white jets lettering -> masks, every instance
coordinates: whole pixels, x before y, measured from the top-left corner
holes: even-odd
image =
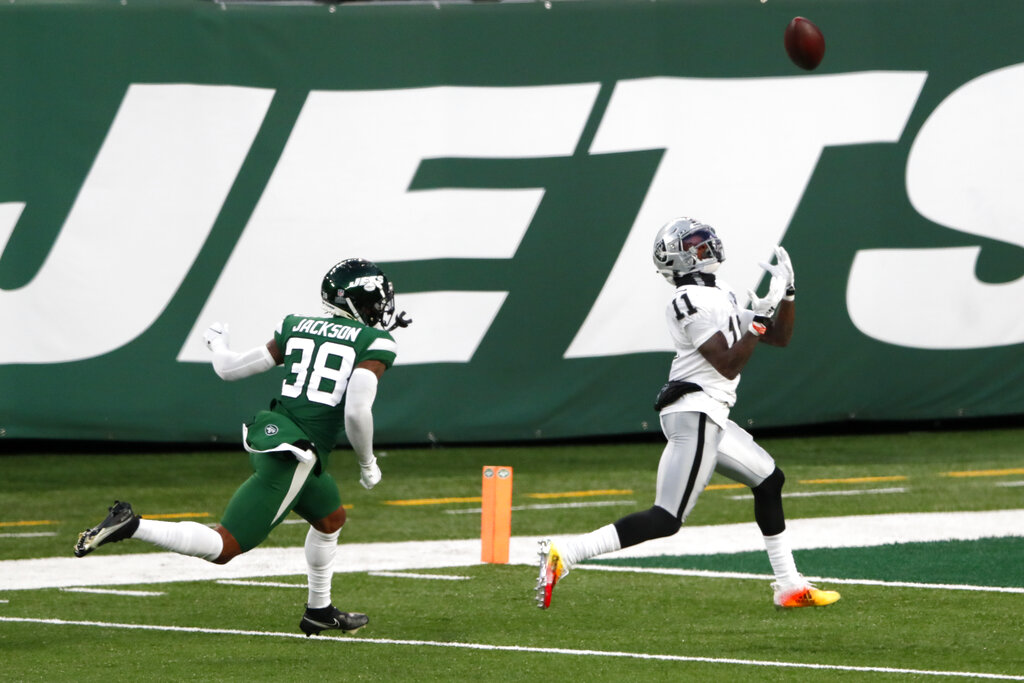
[[[863,250],[857,253],[848,279],[847,304],[852,321],[863,333],[890,344],[923,349],[976,349],[1024,343],[1024,318],[1017,314],[1024,299],[1024,277],[1008,282],[981,282],[975,270],[982,251],[967,235],[975,235],[1016,247],[1024,247],[1024,216],[1019,193],[1024,184],[1024,126],[1024,63],[987,73],[956,90],[931,113],[915,140],[908,158],[906,178],[908,198],[924,219],[964,234],[961,247]],[[909,239],[924,226],[893,226]]]
[[[311,92],[260,200],[177,359],[210,362],[201,336],[210,319],[231,318],[233,337],[241,347],[256,345],[294,306],[315,294],[320,277],[341,258],[362,257],[378,263],[447,258],[508,259],[514,256],[544,194],[544,188],[408,190],[421,161],[433,158],[540,158],[572,155],[600,89],[598,83],[529,87],[444,87],[379,91]],[[467,362],[473,355],[505,299],[507,291],[439,291],[410,293],[398,286],[397,307],[409,311],[417,323],[403,330],[398,363]],[[316,258],[288,258],[277,253],[282,233],[294,244],[313,245]],[[238,310],[240,300],[258,300],[260,305]],[[276,277],[268,278],[262,265],[273,262]]]
[[[209,362],[201,333],[212,319],[230,319],[239,348],[260,345],[286,314],[316,291],[321,275],[340,258],[358,256],[381,262],[435,259],[508,259],[514,256],[544,194],[544,188],[408,190],[421,161],[437,158],[541,158],[573,155],[595,102],[598,83],[527,87],[442,87],[379,91],[311,92],[263,194],[178,356],[180,361]],[[618,83],[590,148],[591,155],[662,148],[664,157],[617,261],[565,356],[570,358],[666,350],[671,347],[661,325],[659,281],[649,264],[653,230],[683,206],[694,216],[713,216],[729,255],[719,274],[742,292],[762,276],[756,265],[782,239],[824,147],[898,141],[927,76],[916,72],[868,72],[761,79],[642,78]],[[0,363],[59,363],[96,357],[129,344],[157,320],[175,295],[205,241],[266,114],[273,91],[253,88],[164,84],[130,86],[57,239],[36,276],[23,288],[0,292],[0,319],[5,321]],[[1024,246],[1017,192],[1024,183],[1024,127],[1024,64],[983,75],[954,93],[932,113],[913,145],[907,168],[907,197],[923,218],[941,228],[1017,247]],[[1024,319],[1008,314],[1024,296],[1024,281],[986,283],[974,272],[983,246],[966,238],[962,247],[865,250],[856,256],[850,274],[846,305],[859,330],[881,341],[917,348],[980,348],[1024,342]],[[399,363],[468,362],[509,294],[505,291],[402,291],[396,305],[412,312],[417,324],[403,331]],[[4,247],[25,207],[18,201],[0,203],[0,248]],[[79,334],[41,340],[36,330],[57,315]],[[281,234],[316,258],[281,253]],[[238,307],[237,301],[259,301],[259,306]],[[317,334],[333,335],[333,328],[319,326]]]
[[[659,78],[619,82],[616,88],[590,151],[595,154],[641,149],[665,149],[664,157],[623,248],[599,296],[564,356],[570,358],[669,350],[673,348],[662,319],[662,308],[672,288],[655,274],[651,259],[654,232],[684,207],[688,215],[712,222],[724,243],[727,257],[717,274],[740,291],[756,287],[762,272],[756,263],[770,258],[773,245],[780,243],[825,146],[898,141],[926,78],[924,73],[874,72],[859,74],[728,80]]]
[[[377,275],[375,276],[362,276],[350,282],[345,289],[353,287],[360,286],[367,290],[371,290],[377,288],[383,288],[383,276]]]
[[[4,338],[0,346],[0,364],[69,362],[103,355],[131,342],[157,320],[183,281],[206,239],[268,109],[273,94],[271,90],[223,86],[131,84],[65,222],[40,271],[28,284],[14,291],[0,291],[0,320],[4,320]],[[22,205],[0,207],[0,247],[5,245]],[[38,331],[57,317],[75,335],[41,336]]]

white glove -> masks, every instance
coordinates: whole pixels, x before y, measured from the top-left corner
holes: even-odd
[[[361,471],[360,482],[364,488],[368,490],[372,489],[375,485],[381,481],[382,475],[377,463],[376,458],[373,457],[368,463],[361,463],[360,466]]]
[[[229,344],[229,332],[228,325],[217,322],[214,322],[203,334],[207,347],[211,350],[215,350],[213,349],[222,342],[226,348]]]
[[[774,314],[783,295],[783,291],[778,287],[771,287],[765,297],[759,298],[754,291],[748,289],[748,295],[750,299],[751,309],[756,318],[763,318],[770,319]]]
[[[793,301],[795,297],[795,276],[793,267],[787,251],[781,246],[775,246],[774,251],[777,265],[769,271],[773,276],[782,278],[785,286],[784,291],[784,298],[788,301]]]

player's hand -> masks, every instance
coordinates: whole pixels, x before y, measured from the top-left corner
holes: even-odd
[[[793,267],[787,251],[781,246],[775,246],[775,252],[777,265],[782,267],[785,272],[785,298],[791,301],[795,295],[795,276]]]
[[[381,481],[382,475],[380,470],[377,464],[376,457],[372,457],[370,462],[360,465],[361,470],[360,481],[361,485],[368,490],[372,489],[375,485]]]
[[[775,301],[775,307],[784,297],[791,297],[787,300],[793,301],[792,296],[796,292],[791,283],[792,273],[791,265],[788,260],[788,254],[780,247],[776,247],[775,252],[778,262],[774,265],[762,262],[757,264],[771,275],[767,299]]]
[[[766,296],[762,298],[757,296],[753,290],[748,290],[748,295],[750,299],[751,309],[756,318],[761,318],[770,319],[774,314],[784,294],[784,290],[779,286],[770,287]]]
[[[212,351],[216,345],[222,343],[227,347],[229,344],[229,332],[228,325],[217,322],[214,322],[203,334],[207,347]]]
[[[764,263],[758,264],[772,276],[772,286],[777,287],[782,289],[784,293],[784,298],[789,301],[793,301],[795,296],[795,276],[792,264],[787,251],[781,246],[776,246],[774,249],[776,264],[772,265]],[[780,284],[775,284],[777,279]]]

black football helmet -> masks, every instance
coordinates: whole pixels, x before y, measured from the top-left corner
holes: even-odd
[[[324,308],[328,313],[350,318],[369,326],[387,329],[391,327],[395,309],[393,285],[383,271],[374,263],[365,259],[351,258],[340,262],[330,269],[323,278],[321,292]]]
[[[725,260],[724,246],[712,227],[691,218],[682,217],[673,219],[660,228],[655,240],[652,257],[655,267],[669,282],[675,284],[676,278],[695,272],[711,274],[717,270],[721,262]]]

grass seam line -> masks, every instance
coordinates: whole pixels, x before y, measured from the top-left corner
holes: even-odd
[[[811,576],[806,576],[807,581],[840,584],[948,590],[1024,594],[1024,587],[983,586],[895,581],[868,579],[857,579]],[[585,569],[601,571],[642,573],[709,578],[775,580],[774,575],[707,570],[699,570],[611,565],[581,564],[573,567],[575,569]]]
[[[564,509],[634,505],[636,504],[636,500],[616,500],[614,501],[600,501],[569,503],[537,504],[514,506],[510,509],[514,511],[546,510],[555,509]],[[482,508],[467,508],[465,509],[450,509],[443,511],[447,514],[470,514],[474,513],[478,514],[482,512]]]

